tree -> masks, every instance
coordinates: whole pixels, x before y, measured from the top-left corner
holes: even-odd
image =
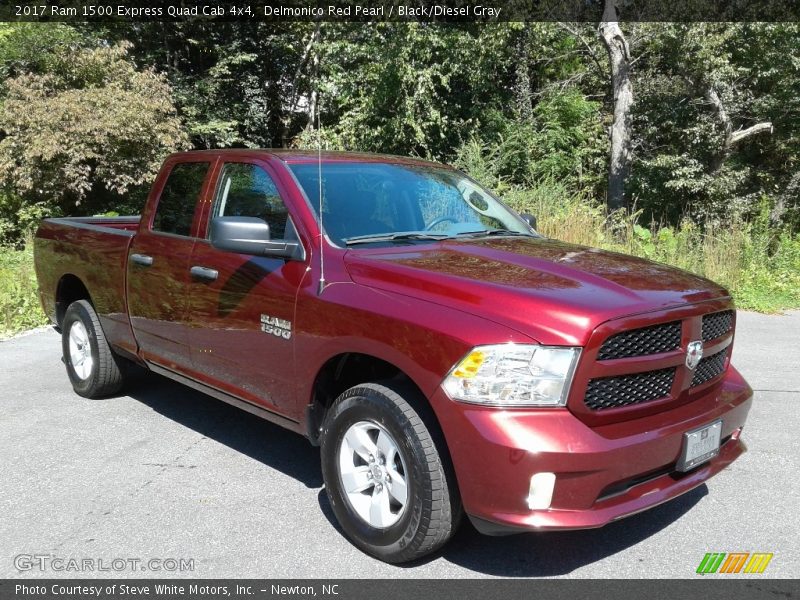
[[[795,90],[800,83],[796,65],[800,63],[800,30],[795,23],[674,23],[670,24],[642,24],[637,28],[641,41],[635,52],[637,100],[632,112],[636,136],[629,187],[632,198],[656,220],[676,221],[686,214],[699,220],[723,223],[738,218],[748,218],[761,211],[764,201],[773,205],[773,224],[797,218],[792,191],[792,175],[797,172],[800,147],[800,101]]]
[[[319,24],[305,22],[273,23],[260,21],[211,23],[199,20],[181,22],[122,22],[105,25],[104,36],[114,41],[134,41],[129,53],[136,64],[163,74],[171,85],[176,106],[193,145],[199,148],[243,147],[280,147],[290,144],[292,137],[304,128],[308,120],[308,100],[316,82],[312,65],[319,55]],[[84,26],[95,32],[98,26],[93,23]]]
[[[631,108],[633,101],[633,93],[630,75],[630,53],[628,44],[618,22],[617,0],[606,0],[602,21],[599,26],[599,32],[608,52],[611,69],[611,79],[613,99],[613,119],[610,130],[611,144],[609,166],[607,203],[611,210],[625,207],[626,203],[624,191],[625,181],[628,171],[631,149]]]
[[[163,77],[150,70],[137,71],[127,57],[127,43],[114,46],[65,52],[50,73],[20,75],[7,81],[0,126],[4,136],[0,144],[0,180],[17,195],[32,202],[47,202],[51,208],[74,214],[76,206],[82,206],[81,212],[108,209],[101,201],[108,194],[119,195],[151,179],[167,153],[185,147],[187,141],[171,99],[170,89]]]
[[[82,48],[97,44],[97,38],[88,32],[84,35],[72,27],[62,23],[4,23],[0,22],[0,78],[5,79],[15,77],[25,73],[42,73],[51,72],[63,63],[63,54]]]
[[[732,153],[736,145],[751,136],[764,132],[772,133],[773,129],[772,123],[768,121],[757,123],[746,128],[740,128],[734,131],[732,120],[728,114],[714,84],[710,82],[705,82],[705,97],[711,105],[723,129],[723,135],[720,147],[713,162],[711,169],[712,174],[718,173],[726,160]]]
[[[119,22],[80,24],[0,24],[0,114],[0,186],[0,216],[33,207],[29,221],[57,205],[65,213],[135,209],[130,190],[142,195],[154,165],[167,149],[189,143],[196,148],[300,146],[317,142],[308,125],[321,119],[325,141],[332,148],[395,153],[475,165],[483,162],[493,184],[532,187],[549,180],[592,198],[606,197],[610,208],[634,205],[657,221],[677,222],[684,216],[717,222],[751,216],[769,202],[774,224],[800,224],[800,94],[800,25],[793,23],[620,23],[618,9],[630,3],[606,0],[602,23],[423,23],[205,22]],[[164,134],[162,142],[135,128]],[[91,55],[93,67],[76,68]],[[26,115],[29,102],[37,118]]]

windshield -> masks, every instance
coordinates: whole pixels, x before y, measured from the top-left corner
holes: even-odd
[[[533,235],[525,222],[463,174],[449,169],[425,166],[378,163],[329,163],[322,162],[322,221],[324,230],[335,244],[342,246],[366,243],[422,242],[471,235]],[[315,163],[289,164],[315,210],[319,211],[319,165]]]

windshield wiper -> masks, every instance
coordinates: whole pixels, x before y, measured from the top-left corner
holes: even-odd
[[[401,232],[390,234],[374,234],[355,236],[344,240],[346,245],[352,245],[365,243],[388,242],[402,240],[443,240],[452,237],[450,234],[442,234],[419,232]]]
[[[539,237],[532,233],[519,232],[500,228],[502,229],[497,229],[462,232],[457,234],[458,237],[473,237],[496,236],[511,236],[534,237]]]
[[[519,232],[503,229],[468,231],[454,234],[423,232],[401,232],[389,234],[371,234],[351,237],[345,240],[346,246],[366,243],[390,242],[401,240],[430,240],[439,241],[447,239],[470,237],[505,236],[540,237],[532,233]]]

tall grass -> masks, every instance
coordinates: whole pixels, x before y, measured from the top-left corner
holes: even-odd
[[[569,242],[632,254],[675,266],[702,275],[723,285],[731,291],[739,308],[768,312],[800,307],[800,235],[772,231],[769,226],[767,206],[752,222],[734,222],[722,227],[704,226],[687,219],[675,227],[640,223],[641,213],[616,212],[607,217],[604,207],[551,181],[546,181],[530,188],[506,190],[504,198],[516,211],[533,213],[538,218],[538,229],[544,235]]]
[[[46,324],[46,318],[40,307],[38,296],[38,290],[33,263],[32,243],[28,242],[25,250],[18,250],[0,247],[0,340],[20,331]]]

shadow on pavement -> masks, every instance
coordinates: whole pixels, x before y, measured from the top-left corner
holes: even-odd
[[[559,532],[524,533],[500,537],[485,536],[477,532],[465,515],[457,533],[442,550],[424,559],[397,566],[401,568],[412,568],[441,559],[479,573],[504,577],[551,577],[569,574],[576,569],[598,561],[640,543],[680,518],[709,492],[704,484],[680,497],[657,507],[599,529]],[[344,534],[334,515],[324,489],[318,493],[318,502],[325,517],[340,534]]]
[[[173,421],[300,481],[309,488],[318,488],[323,485],[318,450],[303,437],[249,413],[161,376],[143,371],[136,374],[124,393]]]
[[[678,520],[709,492],[705,484],[678,498],[652,509],[598,529],[560,532],[527,533],[504,537],[489,537],[479,534],[467,520],[453,539],[439,554],[444,559],[460,566],[485,574],[508,577],[549,577],[569,574],[576,569],[603,559],[638,544]]]
[[[426,559],[401,566],[411,568],[436,560],[444,560],[482,574],[510,577],[543,577],[565,575],[581,567],[598,561],[640,543],[681,518],[708,493],[707,486],[703,485],[688,493],[662,505],[599,529],[579,531],[528,533],[504,537],[490,537],[479,534],[465,517],[457,534],[443,549]],[[298,480],[310,488],[318,489],[323,485],[318,451],[299,435],[163,377],[152,374],[144,374],[134,379],[126,391],[129,396],[176,422]],[[318,491],[318,502],[323,515],[339,533],[344,534],[333,514],[325,490]]]

